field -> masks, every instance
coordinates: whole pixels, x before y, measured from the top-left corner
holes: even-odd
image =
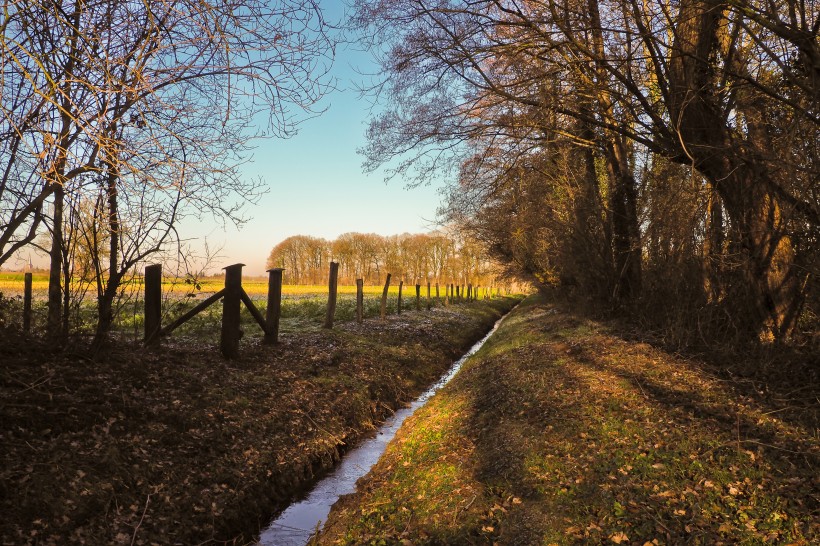
[[[169,278],[163,280],[163,292],[170,297],[184,297],[190,294],[196,295],[201,294],[209,295],[218,291],[224,287],[224,277],[210,277],[194,281],[183,278]],[[0,292],[7,297],[22,296],[24,288],[24,273],[16,272],[0,272]],[[327,294],[328,289],[327,285],[283,285],[283,296],[297,296]],[[243,278],[243,288],[254,299],[263,298],[267,295],[268,287],[268,279],[260,277]],[[48,285],[48,272],[33,272],[32,287],[34,299],[46,299]],[[143,287],[142,278],[138,277],[125,286],[127,292],[141,293]],[[383,286],[364,286],[365,295],[381,295]],[[356,294],[356,285],[340,285],[338,289],[339,294]],[[390,286],[390,294],[398,295],[398,283]],[[404,287],[404,294],[408,294],[408,287]]]
[[[283,289],[281,331],[289,332],[313,325],[321,325],[325,318],[328,294],[327,285],[284,285]],[[202,279],[167,278],[163,283],[164,298],[162,324],[168,324],[198,303],[223,288],[225,280],[219,276]],[[114,328],[116,333],[128,339],[137,340],[142,339],[144,319],[142,277],[137,277],[125,286]],[[24,273],[0,272],[0,292],[6,299],[6,305],[13,308],[4,313],[6,320],[14,323],[22,321],[22,297],[24,286]],[[173,337],[211,337],[218,335],[221,316],[221,306],[216,303],[174,332]],[[94,290],[86,290],[82,302],[72,305],[72,325],[74,333],[92,334],[96,318]],[[43,328],[45,322],[48,277],[46,272],[34,272],[33,277],[33,329]],[[342,322],[354,320],[356,287],[352,285],[339,285],[335,321]],[[268,280],[260,277],[243,279],[243,288],[263,313],[267,304]],[[364,286],[364,318],[378,316],[383,286]],[[261,337],[263,332],[255,324],[249,312],[243,306],[242,317],[246,336]],[[415,286],[405,286],[402,293],[402,307],[407,310],[415,307]],[[386,311],[394,315],[398,309],[398,284],[391,284]],[[444,287],[440,287],[442,299],[436,300],[433,286],[431,306],[443,304]],[[426,286],[421,291],[420,306],[427,307]],[[81,292],[82,287],[76,285],[72,290]]]

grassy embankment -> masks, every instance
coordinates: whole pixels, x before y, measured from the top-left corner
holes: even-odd
[[[717,367],[620,336],[614,326],[579,318],[536,296],[520,306],[452,381],[406,423],[371,474],[359,483],[359,492],[336,504],[318,544],[474,545],[625,544],[817,544],[820,539],[820,440],[818,436],[818,384],[805,379],[812,376],[811,365],[797,366],[807,376],[790,378],[783,370],[765,383],[729,374],[730,362]]]
[[[216,349],[218,332],[206,337],[173,335],[161,351],[145,352],[137,345],[123,344],[106,360],[95,363],[71,352],[51,352],[34,339],[15,341],[8,338],[17,330],[6,328],[0,350],[0,543],[20,544],[110,543],[157,544],[217,542],[248,543],[293,494],[333,464],[350,444],[374,428],[374,423],[427,387],[515,301],[509,297],[391,315],[386,321],[342,322],[332,331],[323,330],[311,320],[293,321],[277,347],[262,346],[257,339],[243,338],[240,361],[224,362]]]

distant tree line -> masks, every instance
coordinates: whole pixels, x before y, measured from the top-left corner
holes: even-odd
[[[784,340],[817,330],[820,307],[820,45],[820,5],[814,0],[759,1],[755,0],[476,0],[357,0],[354,18],[381,62],[383,78],[372,89],[384,107],[370,124],[367,165],[397,164],[395,172],[420,183],[441,172],[457,172],[445,209],[445,218],[460,225],[517,274],[571,290],[605,306],[626,311],[660,324],[682,339]]]
[[[388,272],[396,284],[402,279],[406,284],[447,283],[481,285],[486,287],[496,282],[499,271],[497,264],[491,260],[483,244],[440,233],[422,234],[407,234],[387,236],[351,232],[343,234],[333,241],[302,235],[292,236],[279,243],[271,250],[267,262],[268,268],[284,268],[283,278],[286,284],[322,284],[327,282],[330,261],[339,262],[339,283],[354,284],[360,277],[367,285],[382,285]]]

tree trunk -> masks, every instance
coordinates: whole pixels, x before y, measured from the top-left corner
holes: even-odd
[[[52,238],[50,253],[50,262],[48,294],[47,334],[50,339],[58,339],[62,333],[62,267],[63,237],[62,230],[65,194],[63,186],[58,185],[54,191]]]
[[[709,195],[707,206],[707,232],[704,241],[704,256],[706,261],[705,276],[707,283],[707,291],[710,302],[719,302],[722,292],[722,277],[723,249],[725,240],[722,204],[716,191],[712,189]]]
[[[629,168],[626,156],[626,148],[620,137],[615,137],[616,141],[607,143],[606,161],[610,184],[610,200],[613,260],[615,267],[616,282],[614,296],[620,301],[631,301],[640,295],[641,287],[641,248],[637,212],[635,180]]]
[[[610,298],[615,286],[615,269],[613,261],[610,214],[605,215],[605,208],[602,204],[599,178],[595,164],[595,149],[590,146],[579,147],[573,152],[572,159],[583,167],[582,175],[577,178],[580,190],[574,204],[574,232],[570,250],[571,254],[570,258],[574,264],[574,275],[580,287],[587,293],[602,299]],[[581,139],[586,142],[594,142],[596,138],[593,128],[586,122],[579,122],[577,129]],[[586,115],[592,116],[591,107],[586,107],[584,111]]]
[[[766,146],[765,137],[756,118],[763,118],[762,105],[749,100],[738,114],[747,116],[748,131],[744,140],[731,133],[724,120],[721,98],[716,92],[715,79],[721,76],[708,64],[720,48],[719,32],[725,27],[725,4],[714,0],[685,0],[681,3],[669,68],[669,112],[686,147],[681,153],[704,175],[721,198],[737,240],[739,278],[725,302],[733,308],[732,317],[743,336],[785,338],[793,328],[802,299],[800,287],[806,273],[795,267],[792,243],[786,234],[784,208],[776,195],[769,190],[775,184],[769,184],[770,170],[759,158],[759,149]]]
[[[107,228],[109,239],[109,261],[105,288],[98,296],[98,316],[95,334],[92,344],[92,351],[96,353],[100,350],[107,339],[113,324],[113,304],[119,289],[124,271],[119,271],[120,225],[118,215],[118,191],[117,184],[120,176],[113,160],[107,166],[107,203],[108,207],[107,220]]]
[[[606,130],[604,136],[604,155],[610,182],[609,201],[613,257],[616,283],[613,296],[618,300],[629,301],[639,296],[641,289],[641,256],[640,231],[637,216],[637,208],[636,183],[629,164],[628,149],[625,137],[612,130]],[[608,85],[607,69],[604,64],[607,57],[599,9],[598,0],[588,0],[588,4],[591,27],[592,45],[595,56],[597,82],[592,82],[595,88],[598,109],[602,118],[612,125],[618,125],[624,121],[619,118],[614,106],[613,94]]]
[[[118,271],[108,279],[105,289],[99,297],[97,302],[98,314],[97,323],[91,349],[94,354],[98,353],[102,348],[107,340],[113,323],[113,304],[116,298],[121,282],[121,276]]]

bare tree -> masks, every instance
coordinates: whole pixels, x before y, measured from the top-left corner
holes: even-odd
[[[64,260],[64,209],[87,195],[100,196],[96,228],[106,232],[108,264],[101,271],[99,337],[109,328],[111,303],[124,273],[175,238],[175,227],[184,214],[208,214],[229,222],[241,222],[241,205],[260,189],[258,181],[243,180],[238,170],[254,138],[291,135],[296,123],[328,89],[327,71],[334,45],[318,4],[312,0],[243,0],[239,2],[196,0],[130,2],[34,1],[4,3],[2,126],[6,150],[1,198],[0,263],[33,238],[50,205],[49,222],[52,235],[49,328],[56,334],[62,309],[60,267]]]
[[[503,154],[508,167],[568,140],[594,154],[578,161],[579,172],[604,168],[608,241],[612,248],[616,295],[631,298],[640,293],[643,244],[640,229],[640,158],[653,154],[690,167],[708,182],[719,202],[709,209],[716,214],[726,211],[730,255],[721,274],[723,301],[746,336],[786,337],[794,326],[804,298],[811,263],[816,263],[816,233],[820,219],[818,207],[818,92],[820,11],[815,1],[758,2],[689,0],[673,3],[662,0],[491,0],[466,3],[446,0],[357,1],[356,21],[379,48],[384,79],[372,89],[386,104],[385,112],[372,121],[367,155],[370,166],[400,157],[399,170],[424,177],[430,168],[458,170],[466,158],[484,160]],[[475,177],[470,181],[490,198],[503,178]],[[591,196],[602,172],[584,176]],[[461,174],[487,172],[473,168]]]

